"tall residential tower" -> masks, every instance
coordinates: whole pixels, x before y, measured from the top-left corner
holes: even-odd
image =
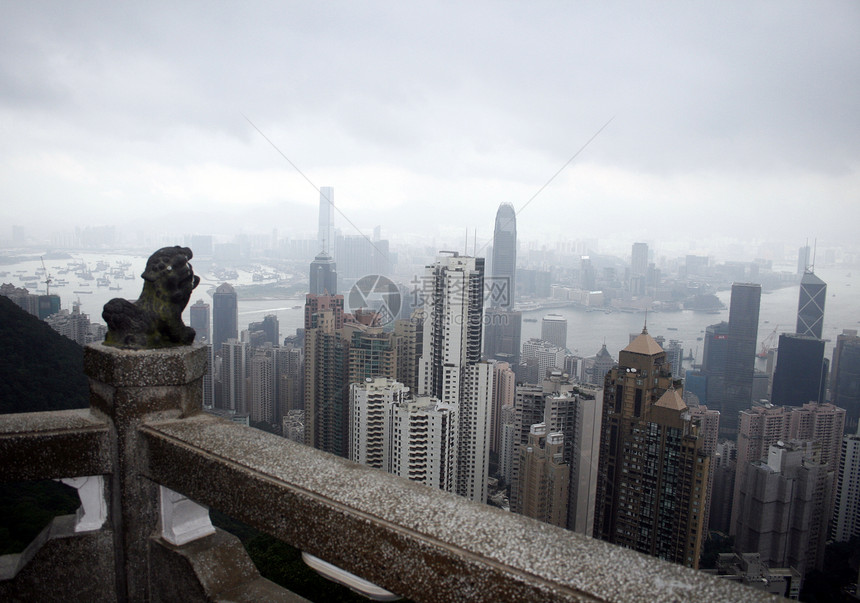
[[[664,351],[644,329],[642,334],[620,352],[618,366],[608,373],[605,381],[594,536],[619,545],[694,568],[698,567],[705,528],[706,491],[709,478],[710,459],[704,450],[704,441],[683,400],[679,382],[673,379]]]

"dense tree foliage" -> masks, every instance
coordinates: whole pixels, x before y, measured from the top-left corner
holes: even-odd
[[[79,505],[79,499],[74,489],[57,482],[47,481],[0,484],[0,555],[22,552],[51,520],[55,516],[73,514]]]
[[[857,600],[853,595],[853,588],[850,593],[847,588],[850,585],[856,585],[858,578],[858,567],[860,567],[860,537],[855,537],[847,542],[832,542],[827,545],[825,552],[824,572],[814,571],[808,574],[805,578],[799,600],[809,603],[840,602],[856,602]]]
[[[89,403],[88,383],[83,371],[83,348],[75,342],[57,333],[44,322],[24,311],[7,298],[0,296],[0,375],[2,379],[0,390],[0,413],[32,412],[87,407]]]
[[[301,558],[301,551],[285,543],[213,510],[210,514],[215,525],[239,537],[261,574],[268,579],[311,601],[345,603],[367,602],[367,599],[351,591],[347,588],[332,582],[322,577],[304,563]]]

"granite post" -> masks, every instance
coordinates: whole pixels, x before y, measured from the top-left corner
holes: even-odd
[[[154,349],[130,350],[93,343],[85,348],[84,369],[89,379],[92,411],[104,415],[112,430],[114,473],[109,477],[108,504],[115,538],[117,594],[120,600],[150,600],[148,549],[151,535],[158,529],[159,513],[159,486],[143,476],[148,456],[138,431],[140,426],[146,423],[183,418],[202,412],[202,379],[206,371],[208,356],[205,346],[183,346]]]

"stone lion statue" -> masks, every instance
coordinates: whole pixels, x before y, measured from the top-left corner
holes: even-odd
[[[187,247],[174,246],[160,249],[149,258],[142,276],[144,284],[140,298],[134,303],[117,297],[105,304],[102,315],[108,326],[104,344],[116,347],[135,349],[161,348],[193,344],[196,331],[184,324],[181,315],[190,298],[193,289],[198,285],[200,278],[194,274],[190,261],[193,252]]]

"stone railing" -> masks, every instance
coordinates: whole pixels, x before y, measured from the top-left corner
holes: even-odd
[[[376,595],[384,599],[386,590],[418,601],[775,601],[760,592],[522,517],[485,506],[202,413],[199,405],[207,352],[201,346],[147,351],[123,351],[95,344],[85,348],[85,370],[90,379],[91,407],[86,410],[0,416],[0,481],[63,479],[77,488],[83,502],[77,517],[57,517],[23,554],[0,557],[0,600],[246,600],[293,601],[301,599],[260,577],[238,540],[210,525],[207,507],[212,507],[380,587]]]

